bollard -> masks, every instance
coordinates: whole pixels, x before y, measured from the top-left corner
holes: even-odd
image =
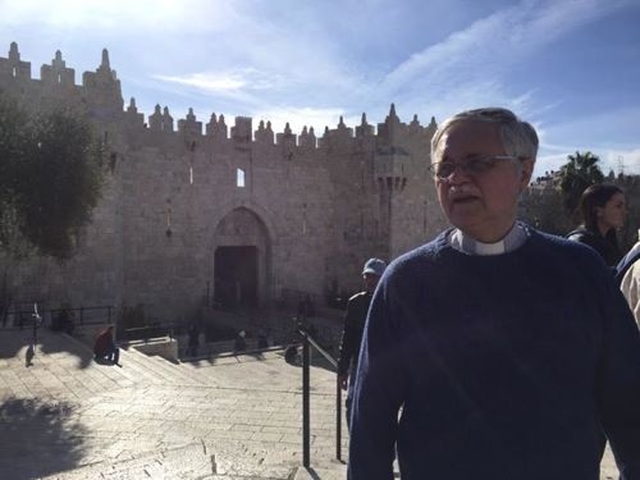
[[[302,335],[303,339],[303,464],[305,468],[310,469],[310,407],[310,354],[309,341],[305,333]]]
[[[342,461],[341,452],[341,402],[341,392],[340,377],[336,374],[336,458],[338,461]]]

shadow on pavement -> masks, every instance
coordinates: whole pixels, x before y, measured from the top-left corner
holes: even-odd
[[[49,333],[49,343],[45,339],[39,346],[40,350],[45,354],[52,354],[62,352],[69,353],[77,357],[78,357],[78,368],[83,369],[87,368],[92,363],[94,355],[91,350],[82,345],[78,344],[77,340],[69,339],[66,334],[58,333]]]
[[[78,357],[78,368],[83,369],[88,367],[91,363],[93,356],[91,349],[76,339],[69,338],[65,333],[53,332],[48,328],[40,328],[37,333],[37,351],[43,354],[53,354],[61,352],[69,353]],[[4,329],[0,331],[0,358],[12,358],[18,355],[23,355],[19,352],[31,344],[33,339],[33,334],[32,330]]]
[[[75,406],[66,402],[44,402],[33,399],[14,399],[6,400],[0,407],[0,436],[3,442],[3,455],[0,459],[0,478],[17,480],[37,478],[76,468],[83,455],[83,440],[87,435],[87,429],[71,419],[71,414]]]

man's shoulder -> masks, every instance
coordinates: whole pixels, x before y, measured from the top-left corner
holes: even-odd
[[[527,250],[527,255],[537,257],[542,264],[553,264],[561,268],[566,268],[578,271],[587,268],[598,272],[602,269],[608,271],[603,259],[594,249],[583,242],[573,241],[575,240],[535,230],[530,239],[532,248]]]
[[[389,266],[394,268],[394,269],[410,267],[415,264],[424,262],[438,255],[439,252],[448,247],[447,239],[452,229],[447,230],[442,232],[428,242],[404,253],[398,256]]]
[[[532,230],[532,238],[536,244],[542,248],[561,251],[586,252],[592,252],[593,250],[578,241],[575,241],[578,236],[594,236],[589,231],[577,229],[563,237],[561,236],[537,230]]]
[[[430,241],[407,252],[400,255],[392,261],[386,269],[381,279],[382,288],[399,288],[404,289],[418,283],[424,274],[431,275],[435,273],[440,256],[450,248],[447,243],[447,233],[452,230],[446,230]]]

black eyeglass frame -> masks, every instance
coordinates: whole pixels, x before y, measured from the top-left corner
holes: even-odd
[[[436,178],[445,179],[449,177],[459,168],[469,175],[479,175],[487,172],[493,169],[499,161],[522,160],[523,157],[508,155],[482,155],[470,157],[460,162],[442,161],[433,163],[428,166],[428,170],[433,173]]]

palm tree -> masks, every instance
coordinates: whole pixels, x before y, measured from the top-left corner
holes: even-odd
[[[560,187],[563,197],[563,204],[567,215],[572,216],[579,204],[582,193],[590,185],[604,182],[604,176],[598,164],[600,158],[588,151],[584,153],[577,152],[573,155],[568,155],[568,162],[560,168]]]

